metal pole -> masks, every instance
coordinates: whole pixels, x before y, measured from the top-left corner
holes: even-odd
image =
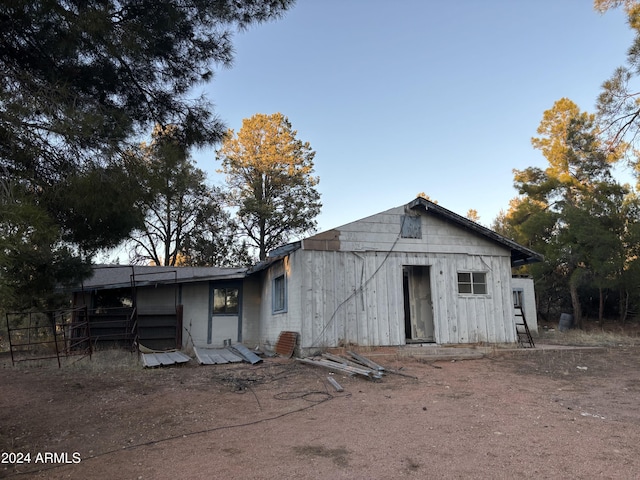
[[[15,366],[15,364],[13,352],[13,347],[11,339],[11,330],[9,324],[9,313],[6,313],[6,317],[7,333],[9,341],[10,351],[12,362],[12,366]]]
[[[61,368],[60,355],[57,341],[56,328],[55,316],[55,312],[50,312],[52,316],[51,317],[51,325],[53,333],[53,337],[55,346],[56,356],[59,368]]]

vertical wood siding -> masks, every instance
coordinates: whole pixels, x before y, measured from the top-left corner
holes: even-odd
[[[516,341],[512,302],[510,252],[508,248],[428,214],[421,214],[422,238],[399,238],[404,209],[400,207],[335,229],[339,237],[339,248],[331,250],[303,249],[294,251],[288,256],[287,283],[289,298],[287,313],[271,313],[271,296],[272,280],[280,267],[272,267],[265,273],[261,311],[261,336],[267,344],[274,343],[281,330],[294,330],[301,334],[300,347],[308,349],[356,344],[361,346],[405,344],[403,266],[429,266],[434,319],[435,341],[440,344],[477,343],[511,343]],[[486,272],[488,291],[486,295],[462,295],[458,293],[457,276],[458,271]]]
[[[402,280],[403,265],[431,266],[431,280],[436,342],[442,344],[473,343],[509,343],[515,341],[515,330],[511,303],[510,262],[508,257],[441,255],[423,255],[412,253],[393,253],[387,256],[378,252],[345,252],[297,251],[291,256],[304,257],[304,275],[299,280],[304,309],[298,313],[290,307],[288,315],[301,317],[301,344],[302,348],[329,347],[353,344],[364,346],[371,345],[399,345],[405,343],[404,318],[404,296]],[[459,270],[486,271],[489,291],[487,295],[458,295],[457,274]],[[292,278],[288,286],[299,283]]]

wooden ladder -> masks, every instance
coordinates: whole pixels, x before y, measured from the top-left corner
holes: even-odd
[[[524,348],[535,348],[535,345],[529,329],[527,323],[523,310],[521,306],[514,306],[514,312],[516,319],[516,327],[517,339],[520,346]]]

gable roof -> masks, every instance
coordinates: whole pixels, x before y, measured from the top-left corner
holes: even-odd
[[[465,229],[511,249],[511,266],[518,266],[543,261],[544,257],[540,254],[477,223],[472,221],[421,197],[418,197],[405,206],[409,209],[428,212],[446,221],[457,225]]]
[[[473,234],[481,236],[510,250],[511,254],[511,265],[515,267],[543,261],[544,256],[496,232],[451,211],[422,197],[418,197],[404,206],[405,210],[423,211],[436,216],[444,221],[455,225]],[[300,248],[310,239],[316,239],[320,242],[328,244],[337,238],[336,230],[340,230],[341,226],[331,230],[313,235],[303,240],[283,245],[269,252],[267,260],[253,267],[250,272],[258,271],[267,267],[276,260]]]
[[[237,280],[261,271],[290,253],[302,247],[302,241],[296,241],[279,247],[269,252],[268,258],[250,268],[194,267],[148,266],[120,265],[94,265],[93,270],[93,276],[71,291],[125,288],[131,287],[134,280],[136,286],[198,282],[216,280]],[[509,249],[511,253],[511,266],[519,266],[542,261],[544,257],[540,254],[509,239],[481,225],[421,197],[418,197],[404,206],[406,210],[423,211],[503,246]],[[307,238],[320,237],[321,233]]]
[[[134,280],[136,286],[198,282],[211,280],[240,279],[245,276],[247,268],[195,267],[146,266],[122,265],[94,265],[93,270],[93,275],[75,288],[74,291],[102,289],[130,288]]]

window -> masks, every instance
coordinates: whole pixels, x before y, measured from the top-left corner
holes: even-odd
[[[239,312],[239,300],[238,302],[239,292],[238,288],[214,288],[213,295],[213,314],[221,315],[238,314]]]
[[[101,290],[96,292],[93,303],[94,308],[102,310],[106,308],[131,308],[133,304],[131,293],[131,288],[125,289]]]
[[[518,308],[522,308],[523,306],[523,295],[524,293],[522,289],[514,289],[513,291],[513,295],[514,307]]]
[[[286,282],[285,275],[281,275],[274,278],[273,285],[273,312],[275,313],[282,312],[286,311]]]
[[[458,272],[458,289],[460,294],[475,294],[479,295],[483,294],[487,294],[486,273],[482,272]]]
[[[412,216],[405,215],[403,218],[401,228],[401,238],[408,238],[421,239],[422,235],[421,222],[422,220],[421,216]]]

